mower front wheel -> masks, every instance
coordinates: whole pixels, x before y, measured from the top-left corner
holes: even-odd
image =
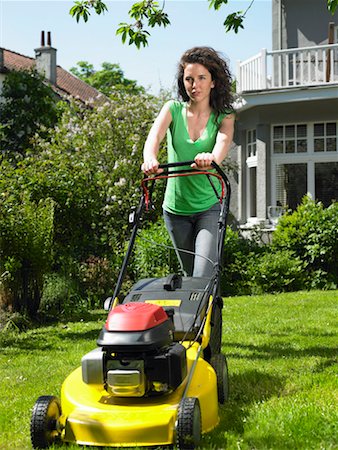
[[[186,397],[181,400],[179,406],[176,427],[176,448],[180,450],[186,450],[195,449],[199,445],[201,437],[201,413],[199,401],[197,398],[190,397]]]
[[[224,404],[229,398],[229,389],[228,370],[226,358],[223,354],[219,353],[211,357],[210,364],[214,369],[216,373],[217,381],[217,386],[218,400],[220,404]]]
[[[30,427],[31,442],[34,449],[43,449],[47,448],[57,441],[60,436],[60,431],[58,421],[61,415],[61,407],[59,399],[54,396],[40,396],[36,402],[33,408]]]

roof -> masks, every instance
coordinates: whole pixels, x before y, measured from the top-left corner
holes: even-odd
[[[108,99],[103,94],[74,75],[62,68],[61,66],[57,65],[56,85],[50,85],[56,93],[62,97],[71,96],[80,100],[85,103],[102,103]],[[35,59],[3,48],[3,66],[0,71],[3,72],[34,69],[36,63]]]

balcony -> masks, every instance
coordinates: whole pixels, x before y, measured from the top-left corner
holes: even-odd
[[[268,51],[264,49],[258,54],[243,62],[239,61],[237,66],[236,91],[239,95],[246,92],[268,90],[287,89],[297,87],[314,86],[334,84],[338,84],[338,44],[325,45],[272,51]]]

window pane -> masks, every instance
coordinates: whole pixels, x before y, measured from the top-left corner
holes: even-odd
[[[297,137],[306,137],[307,133],[307,126],[305,125],[297,125]]]
[[[330,162],[328,163],[315,163],[315,193],[316,199],[322,202],[325,207],[327,207],[331,204],[333,200],[338,201],[338,162]]]
[[[324,125],[323,123],[321,124],[314,124],[314,136],[324,136]]]
[[[250,187],[250,217],[256,217],[257,215],[257,167],[253,167],[249,169],[249,173],[250,181],[249,179]]]
[[[336,136],[336,123],[327,123],[326,126],[326,132],[327,136]]]
[[[285,136],[286,138],[290,138],[295,136],[295,126],[293,125],[289,125],[285,127]]]
[[[294,210],[300,204],[303,197],[307,191],[307,163],[302,164],[286,164],[277,166],[277,174],[276,172],[277,186],[276,199],[281,205],[286,206]]]
[[[294,153],[295,151],[295,142],[294,140],[290,141],[291,140],[287,141],[286,142],[286,153]]]
[[[307,141],[302,139],[303,140],[298,139],[297,142],[297,152],[300,153],[307,152]]]
[[[330,151],[336,151],[337,145],[337,143],[336,138],[327,138],[327,149],[325,150]]]
[[[277,153],[283,153],[283,141],[275,141],[274,144],[274,151],[275,155]]]
[[[314,151],[317,152],[323,152],[324,150],[324,139],[315,139],[314,142]]]
[[[283,126],[275,126],[274,128],[273,135],[274,139],[279,139],[283,138]]]

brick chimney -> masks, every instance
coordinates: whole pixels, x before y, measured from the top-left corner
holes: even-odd
[[[3,48],[0,47],[0,73],[4,68],[4,57]]]
[[[57,50],[51,46],[51,34],[49,31],[47,34],[47,45],[45,45],[45,33],[43,30],[41,33],[41,44],[40,48],[35,49],[36,68],[39,72],[43,74],[48,81],[53,84],[56,84],[57,67],[56,64],[56,54]]]

